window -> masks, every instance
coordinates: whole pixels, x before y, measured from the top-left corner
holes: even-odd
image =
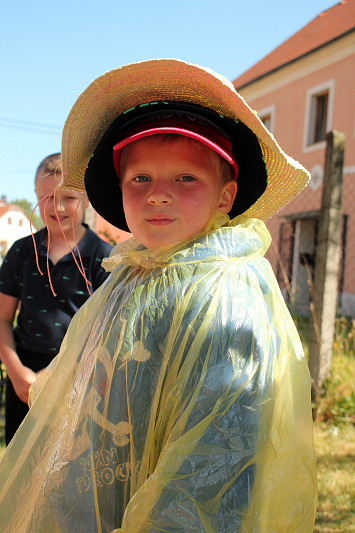
[[[307,93],[304,141],[304,148],[306,152],[324,146],[325,137],[327,132],[331,129],[334,87],[334,80],[329,81],[316,87],[309,89]]]
[[[19,219],[19,226],[21,227],[23,224],[23,220],[21,219]]]
[[[270,130],[271,124],[271,115],[269,114],[267,115],[266,115],[261,119],[267,129]]]
[[[312,133],[311,142],[315,143],[321,141],[325,139],[327,118],[328,100],[329,92],[324,93],[313,97],[314,101],[313,105],[315,117],[314,122],[314,128]]]
[[[8,217],[8,224],[11,225],[12,224],[12,220],[11,217]]]
[[[311,289],[314,279],[315,261],[319,235],[319,211],[310,211],[286,216],[280,226],[279,241],[277,251],[278,267],[276,273],[280,288],[285,299],[292,304],[295,311],[301,314],[309,314],[310,309]],[[338,276],[338,294],[342,297],[344,289],[344,280],[348,223],[348,215],[342,215],[340,246],[341,253]]]
[[[295,225],[295,221],[282,222],[280,227],[278,261],[276,276],[282,292],[285,299],[288,300],[290,293],[290,283],[292,279],[292,269],[294,245]]]
[[[258,115],[260,119],[264,124],[267,129],[268,129],[272,134],[274,130],[275,114],[275,106],[273,105],[258,111]]]

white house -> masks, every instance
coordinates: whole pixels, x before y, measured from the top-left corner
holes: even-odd
[[[31,233],[30,221],[29,220],[21,208],[12,204],[8,204],[1,198],[0,203],[0,263],[13,242]]]

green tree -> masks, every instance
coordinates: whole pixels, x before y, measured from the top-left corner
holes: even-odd
[[[9,202],[12,204],[16,205],[22,209],[25,213],[28,218],[32,221],[32,224],[36,230],[40,229],[43,226],[42,218],[35,213],[32,215],[32,219],[31,220],[31,215],[34,208],[34,207],[31,202],[25,199],[19,199]]]

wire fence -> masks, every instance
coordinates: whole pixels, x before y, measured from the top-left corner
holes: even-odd
[[[319,219],[322,200],[322,186],[315,187],[311,185],[281,211],[267,221],[267,226],[273,239],[272,244],[266,255],[272,266],[283,294],[293,311],[302,315],[310,315],[312,299],[311,294],[314,277],[315,258],[318,242],[318,235]],[[355,318],[355,173],[343,176],[342,203],[340,226],[340,258],[338,272],[338,299],[337,306],[339,314]]]

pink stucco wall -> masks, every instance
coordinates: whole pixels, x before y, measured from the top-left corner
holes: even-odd
[[[270,106],[275,106],[275,120],[273,133],[283,150],[310,170],[318,163],[324,170],[325,148],[320,147],[308,152],[304,149],[304,133],[306,114],[307,91],[330,80],[334,80],[334,97],[333,101],[331,129],[343,132],[346,137],[343,186],[342,213],[348,215],[348,227],[345,254],[345,272],[343,288],[344,292],[354,294],[355,301],[355,148],[355,98],[354,94],[355,80],[355,53],[321,68],[315,60],[314,68],[308,68],[306,75],[298,77],[279,88],[269,92],[264,85],[263,96],[252,99],[247,96],[253,92],[253,83],[240,91],[252,109],[261,110]],[[274,244],[279,245],[280,224],[284,221],[284,215],[308,212],[320,209],[322,192],[321,186],[316,190],[307,187],[302,193],[280,212],[270,219],[267,224],[273,238]],[[269,252],[268,257],[275,271],[277,267],[277,261],[275,253]],[[300,68],[304,67],[303,61],[310,63],[310,59],[299,60]],[[270,78],[270,85],[274,81],[271,73]]]

